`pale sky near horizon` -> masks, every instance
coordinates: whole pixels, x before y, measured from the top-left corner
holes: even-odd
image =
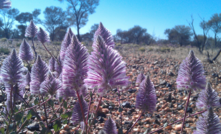
[[[200,16],[206,20],[209,20],[211,16],[215,13],[221,13],[221,0],[214,0],[210,1],[206,0],[100,0],[99,6],[95,9],[95,13],[90,15],[87,23],[80,31],[81,34],[88,32],[93,24],[97,23],[102,22],[106,28],[110,30],[112,34],[116,34],[117,29],[127,30],[132,27],[136,25],[140,25],[141,27],[146,28],[149,34],[153,35],[158,38],[166,39],[167,38],[164,34],[165,29],[172,28],[176,25],[188,25],[187,21],[191,21],[191,14],[194,18],[194,24],[197,34],[202,34],[202,29],[198,26],[201,20],[199,16]],[[56,0],[11,0],[12,4],[12,8],[17,8],[21,12],[32,12],[35,8],[41,9],[41,14],[40,18],[44,20],[44,15],[43,13],[46,7],[53,6],[57,6],[62,8],[66,11],[67,3],[65,2],[61,3]],[[76,33],[75,27],[72,27],[73,31]],[[212,31],[208,35],[213,36]]]

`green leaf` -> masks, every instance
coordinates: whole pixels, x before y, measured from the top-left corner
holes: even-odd
[[[119,128],[118,130],[118,134],[123,134],[123,132],[122,128]]]
[[[61,126],[61,121],[57,120],[53,126],[55,132],[58,132],[60,130]]]
[[[63,100],[61,96],[59,99],[59,102],[62,102]]]
[[[72,112],[67,112],[66,115],[67,113],[68,117],[71,117],[72,116]]]
[[[16,132],[14,131],[9,134],[16,134]]]
[[[91,98],[93,94],[91,90],[90,92],[90,96]]]
[[[34,99],[34,103],[36,106],[39,102],[39,98],[37,96],[35,100]]]
[[[63,102],[65,103],[63,104],[65,109],[67,109],[67,102]]]
[[[45,127],[43,128],[42,129],[40,133],[41,134],[46,134],[47,129]]]
[[[22,118],[24,114],[24,112],[21,112],[19,113],[15,115],[14,116],[16,122],[17,120],[17,125],[20,123]]]
[[[60,108],[59,111],[60,114],[64,113],[63,112],[63,108]]]
[[[122,110],[123,110],[121,106],[118,108],[119,113],[120,112],[122,112]]]
[[[16,126],[15,128],[13,124],[9,124],[9,132],[14,131],[12,130],[16,130]]]
[[[51,107],[54,107],[54,101],[53,100],[49,100],[48,103]]]
[[[61,117],[63,119],[65,119],[69,117],[68,114],[62,114]]]
[[[30,110],[27,115],[27,117],[26,115],[27,120],[32,119],[30,118],[34,115],[32,115],[32,111]]]
[[[5,133],[5,128],[3,126],[1,129],[0,127],[0,132],[3,134]]]
[[[63,124],[67,124],[68,122],[67,118],[66,120],[63,121]]]

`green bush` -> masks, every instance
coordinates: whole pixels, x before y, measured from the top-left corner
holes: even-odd
[[[6,42],[7,40],[7,38],[1,38],[1,42]]]
[[[145,52],[145,48],[144,47],[140,47],[139,49],[141,52]]]
[[[170,48],[166,47],[162,47],[156,50],[159,52],[170,52],[171,51]]]
[[[18,43],[16,45],[17,47],[21,47],[19,46],[22,44]]]
[[[60,43],[62,42],[57,41],[52,43],[57,46],[62,44]]]
[[[149,48],[148,51],[153,51],[154,49],[153,48]]]
[[[2,53],[8,55],[10,52],[11,51],[7,48],[0,48],[0,53]]]

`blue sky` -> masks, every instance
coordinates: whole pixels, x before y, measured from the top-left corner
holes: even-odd
[[[200,29],[199,24],[201,20],[199,16],[200,16],[206,20],[209,20],[211,16],[215,13],[221,13],[221,0],[211,0],[213,1],[205,0],[100,0],[100,4],[96,9],[95,13],[89,16],[89,20],[86,25],[80,31],[80,33],[84,33],[88,32],[93,24],[97,23],[102,22],[106,28],[110,30],[114,35],[117,29],[127,30],[135,25],[139,25],[142,27],[147,29],[148,33],[158,38],[167,38],[164,34],[164,30],[168,28],[172,28],[176,25],[188,25],[187,21],[191,21],[191,14],[194,18],[194,24],[197,34],[202,34],[202,30]],[[41,14],[40,18],[44,19],[43,11],[49,6],[59,6],[65,10],[67,6],[66,2],[61,3],[56,0],[12,0],[12,8],[18,8],[22,12],[32,12],[36,8],[41,9]],[[75,27],[71,27],[75,33],[77,33]],[[210,32],[209,36],[213,36],[213,32]]]

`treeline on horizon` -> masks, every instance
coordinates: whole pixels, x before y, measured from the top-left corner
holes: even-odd
[[[39,17],[41,13],[41,9],[36,9],[31,12],[19,12],[19,10],[15,8],[0,11],[1,18],[0,19],[0,38],[15,39],[21,39],[25,38],[25,31],[27,26],[32,19],[35,24],[41,24],[44,28],[49,34],[52,41],[59,41],[63,40],[63,38],[69,26],[75,26],[77,30],[77,35],[80,41],[89,42],[93,41],[93,36],[99,24],[94,24],[88,32],[84,34],[80,34],[80,29],[85,26],[88,20],[88,15],[94,13],[96,8],[99,4],[99,0],[94,0],[94,3],[89,7],[85,7],[85,10],[79,9],[74,10],[69,6],[66,11],[59,7],[52,6],[45,8],[44,12],[43,10],[44,18],[42,21]],[[182,46],[186,46],[190,45],[193,46],[198,47],[199,51],[203,52],[205,48],[217,47],[221,47],[221,41],[218,35],[221,31],[221,14],[214,13],[209,20],[205,20],[201,18],[200,26],[204,33],[196,33],[194,27],[194,18],[192,17],[188,25],[177,25],[170,29],[166,29],[164,33],[167,37],[167,39],[158,39],[152,35],[147,32],[147,29],[137,25],[127,30],[117,29],[116,34],[114,38],[115,41],[122,44],[131,43],[144,45],[157,44],[171,44],[171,46],[177,45]],[[213,31],[214,35],[213,37],[209,37],[208,34],[209,31]],[[14,25],[16,21],[19,24]],[[87,9],[87,12],[83,12]],[[81,17],[79,20],[79,15]]]

